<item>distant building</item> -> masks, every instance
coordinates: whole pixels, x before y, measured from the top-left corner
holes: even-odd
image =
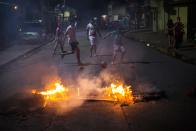
[[[189,8],[190,6],[190,1],[186,0],[169,0],[171,1],[165,0],[148,0],[148,6],[149,6],[152,13],[152,30],[155,32],[165,32],[167,28],[167,22],[170,17],[174,22],[176,22],[176,18],[179,17],[181,18],[181,21],[184,25],[184,29],[185,33],[184,37],[185,39],[189,38],[190,30],[189,28],[188,30],[188,22],[193,20],[188,18],[189,13],[191,13]]]
[[[127,6],[126,3],[124,3],[116,1],[114,2],[115,1],[111,1],[108,6],[108,18],[109,22],[116,21],[118,21],[122,23],[123,25],[128,26],[129,24],[129,14],[127,10]]]
[[[184,30],[185,32],[184,39],[195,39],[196,41],[196,21],[195,17],[196,7],[196,0],[124,0],[127,1],[123,3],[115,2],[117,1],[111,2],[108,6],[108,15],[111,21],[115,20],[119,20],[122,16],[128,16],[129,18],[129,25],[130,29],[148,29],[153,31],[154,32],[166,32],[167,28],[167,22],[170,17],[175,23],[177,17],[181,17],[181,21],[184,25]]]
[[[128,14],[126,9],[126,5],[122,4],[114,3],[116,2],[111,2],[108,6],[108,14],[110,21],[116,21],[120,19],[121,17],[129,15]]]

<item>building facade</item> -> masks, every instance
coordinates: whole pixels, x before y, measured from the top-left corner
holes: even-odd
[[[181,21],[184,25],[184,32],[185,30],[184,39],[186,40],[190,38],[191,30],[190,30],[191,28],[189,24],[187,24],[193,20],[188,17],[189,16],[191,12],[190,7],[190,0],[169,0],[171,1],[163,0],[149,0],[149,5],[152,12],[153,22],[153,26],[152,30],[155,32],[166,32],[167,30],[167,23],[168,19],[172,19],[175,24],[177,17],[180,17],[181,19]]]

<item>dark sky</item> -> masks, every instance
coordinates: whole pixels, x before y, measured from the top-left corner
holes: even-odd
[[[81,9],[82,8],[88,8],[93,10],[96,9],[94,10],[98,9],[101,9],[107,6],[107,4],[111,1],[115,1],[121,3],[125,2],[124,3],[128,0],[66,0],[66,3],[71,5],[73,6]]]
[[[86,17],[90,16],[89,17],[101,15],[101,14],[106,13],[107,9],[107,7],[109,0],[66,0],[66,4],[76,9],[79,15],[84,16],[88,16]]]
[[[106,14],[107,12],[107,7],[108,3],[112,0],[65,0],[67,5],[68,5],[76,9],[78,13],[79,12],[82,15],[86,15],[84,14],[89,15],[87,14],[91,15],[95,15]],[[127,1],[125,0],[114,0],[112,1],[116,1],[121,3]],[[62,1],[64,0],[60,0]]]
[[[96,10],[97,9],[101,9],[105,7],[103,6],[106,6],[109,0],[66,0],[67,4],[69,4],[74,7],[77,8],[82,9],[86,9],[84,8],[89,9]]]

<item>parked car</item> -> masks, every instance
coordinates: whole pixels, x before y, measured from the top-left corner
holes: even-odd
[[[19,36],[21,40],[31,42],[39,42],[43,40],[46,35],[44,29],[44,27],[42,23],[42,20],[35,20],[31,21],[27,21],[22,24],[19,28],[18,30],[19,32]]]

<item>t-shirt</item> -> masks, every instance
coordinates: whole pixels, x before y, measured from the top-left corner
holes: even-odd
[[[112,34],[113,37],[114,35],[114,39],[113,44],[118,45],[123,45],[122,40],[122,34],[118,31],[113,31]]]
[[[182,36],[184,32],[184,25],[180,22],[176,22],[175,25],[175,35],[178,36]]]
[[[88,24],[86,29],[88,30],[88,35],[94,37],[96,37],[96,30],[95,26],[91,23]]]
[[[69,25],[66,30],[67,37],[68,39],[68,43],[74,42],[78,41],[76,39],[76,28],[70,25]]]
[[[167,25],[168,29],[168,33],[169,35],[173,35],[173,30],[174,24],[172,22],[168,22]]]

